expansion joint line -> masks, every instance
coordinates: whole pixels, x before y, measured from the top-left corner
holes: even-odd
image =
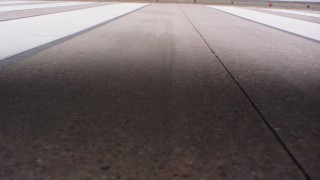
[[[263,115],[261,111],[258,108],[253,101],[249,96],[244,89],[240,84],[235,78],[230,71],[223,62],[213,50],[211,47],[199,31],[195,26],[190,19],[182,9],[180,6],[180,9],[181,11],[188,20],[195,30],[199,35],[208,47],[213,54],[218,60],[223,67],[241,91],[256,111],[267,126],[269,130],[270,130],[277,140],[281,145],[285,151],[296,165],[301,171],[304,176],[306,180],[310,180],[311,179],[305,170],[295,157],[277,133],[273,128],[271,125]]]

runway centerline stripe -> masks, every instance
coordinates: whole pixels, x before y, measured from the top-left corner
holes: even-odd
[[[119,4],[103,6],[67,12],[39,16],[8,21],[0,22],[0,61],[4,59],[42,45],[82,31],[91,27],[136,10],[147,5],[146,3],[122,3],[124,4]]]
[[[38,9],[43,8],[58,7],[67,6],[78,5],[89,4],[94,2],[61,2],[63,3],[59,3],[41,4],[24,5],[12,6],[1,6],[0,8],[0,12],[5,12],[14,11],[23,10]]]
[[[289,18],[276,15],[259,12],[240,8],[224,6],[207,6],[211,8],[212,8],[240,17],[256,22],[272,27],[285,31],[305,37],[318,41],[320,41],[320,24]]]
[[[264,8],[263,10],[273,11],[275,12],[279,12],[291,14],[301,15],[306,16],[320,18],[320,14],[313,13],[300,11],[293,10],[277,9],[268,9]]]

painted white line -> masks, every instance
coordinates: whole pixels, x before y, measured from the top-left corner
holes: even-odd
[[[279,12],[293,14],[307,16],[313,17],[320,18],[320,14],[305,12],[293,10],[277,9],[268,9],[264,8],[263,10],[273,11],[275,12]]]
[[[6,12],[10,11],[25,10],[35,9],[44,8],[56,7],[67,6],[78,5],[94,3],[92,2],[64,2],[64,3],[40,4],[29,5],[11,6],[0,6],[0,12]]]
[[[85,9],[73,11],[45,15],[33,17],[14,20],[0,22],[0,61],[3,59],[25,51],[56,40],[86,29],[130,12],[147,5],[144,3],[125,3],[121,4],[117,4]]]
[[[320,24],[290,18],[269,14],[240,8],[225,6],[208,6],[208,7],[216,9],[222,11],[253,21],[273,27],[279,29],[292,33],[306,37],[312,39],[319,41],[320,41]]]
[[[0,1],[0,5],[3,4],[13,4],[26,3],[38,2],[42,2],[40,1]]]

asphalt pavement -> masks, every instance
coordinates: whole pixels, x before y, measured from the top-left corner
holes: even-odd
[[[77,34],[64,37],[53,43],[48,43],[0,61],[0,179],[147,179],[163,180],[170,179],[268,179],[282,180],[319,179],[320,146],[319,137],[320,123],[320,45],[317,41],[280,30],[201,5],[183,4],[150,4],[142,8]],[[71,6],[5,13],[7,18],[2,18],[0,22],[13,21],[18,18],[75,10]],[[115,3],[95,3],[90,5],[81,5],[81,9],[112,5]],[[301,16],[300,20],[317,23],[314,19],[310,20]]]

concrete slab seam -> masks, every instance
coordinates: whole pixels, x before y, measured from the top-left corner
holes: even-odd
[[[258,108],[253,101],[249,96],[244,89],[240,84],[235,78],[230,71],[218,56],[213,50],[211,47],[202,35],[189,18],[181,8],[180,9],[188,20],[199,35],[203,40],[210,50],[218,60],[223,67],[244,95],[255,110],[266,125],[271,132],[272,133],[283,148],[285,151],[300,170],[306,179],[306,180],[310,180],[310,177],[302,166],[282,140],[280,137],[267,120],[262,113]]]

